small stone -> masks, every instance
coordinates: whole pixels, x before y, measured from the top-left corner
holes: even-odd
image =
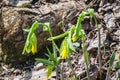
[[[35,66],[34,67],[35,70],[39,70],[39,69],[43,68],[43,63],[39,63]]]
[[[15,76],[13,80],[21,80],[22,76],[20,75],[16,76]]]
[[[13,68],[9,71],[13,72],[15,69],[16,68]]]
[[[9,66],[5,65],[1,67],[6,71],[9,72],[8,67]]]
[[[31,0],[11,0],[7,1],[8,0],[4,1],[6,4],[6,5],[17,6],[21,6],[25,4],[29,4],[33,1]]]
[[[22,72],[18,69],[16,69],[16,71],[15,69],[13,73],[18,74]]]

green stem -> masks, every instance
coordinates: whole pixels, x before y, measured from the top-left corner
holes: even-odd
[[[84,61],[85,59],[87,73],[88,80],[90,80],[89,71],[89,66],[88,68],[89,63],[88,58],[88,53],[85,46],[84,41],[83,39],[82,42],[82,47],[84,55]]]
[[[60,35],[53,37],[48,38],[48,40],[56,40],[62,38],[67,35],[68,35],[68,31],[66,31],[66,32]]]
[[[101,41],[100,40],[100,29],[98,27],[98,41],[99,39],[98,45],[98,49],[99,61],[99,65],[100,75],[100,79],[102,74],[101,72],[101,68],[102,64],[101,59],[101,55],[100,50],[101,52],[100,45]]]
[[[100,36],[100,27],[99,29],[98,24],[95,16],[92,18],[94,18],[98,32],[98,50],[99,62],[99,68],[100,78],[101,80],[102,75],[101,66],[102,68],[101,56],[100,50],[101,51],[100,47],[101,43],[100,45],[101,41]]]
[[[56,47],[54,40],[52,38],[52,45],[54,57],[58,58],[57,57],[56,50],[55,45]],[[58,69],[58,65],[56,68],[56,80],[59,80],[58,75],[58,71],[59,73]],[[50,36],[52,37],[53,36],[52,33],[51,28],[49,31]]]
[[[87,64],[86,68],[87,72],[88,80],[90,80],[89,69]]]
[[[53,51],[54,57],[58,58],[57,57],[55,45],[55,42],[52,40]],[[59,80],[58,75],[58,71],[59,73],[58,69],[59,69],[57,65],[56,70],[56,79]]]

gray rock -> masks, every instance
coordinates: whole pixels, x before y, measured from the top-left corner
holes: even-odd
[[[34,67],[35,70],[39,70],[39,69],[43,68],[43,63],[39,63],[35,66]]]
[[[75,20],[72,19],[77,19],[78,13],[82,10],[84,9],[85,4],[80,4],[78,4],[82,2],[80,1],[79,3],[75,1],[69,1],[67,2],[55,4],[48,4],[44,5],[39,8],[29,9],[31,8],[25,8],[7,7],[3,7],[2,10],[0,26],[0,31],[2,31],[2,34],[0,34],[2,46],[1,45],[3,53],[4,54],[0,54],[0,55],[3,59],[3,61],[8,63],[11,62],[17,63],[22,62],[23,62],[29,59],[31,55],[23,55],[21,54],[26,40],[27,34],[27,33],[23,31],[23,29],[30,28],[33,22],[37,20],[37,21],[42,23],[46,22],[50,22],[51,24],[52,31],[54,35],[60,34],[62,31],[62,27],[61,23],[62,19],[65,19],[65,23],[66,22],[70,21],[68,22],[74,23]],[[42,27],[39,27],[36,31],[37,38],[38,44],[38,51],[42,48],[46,46],[49,42],[48,43],[47,39],[49,36],[50,35],[46,32],[43,32],[42,29]],[[71,14],[77,15],[75,17],[72,15]],[[80,5],[83,6],[79,8]],[[69,15],[69,17],[66,16]]]
[[[2,49],[5,54],[7,58],[6,58],[5,62],[7,61],[11,61],[12,58],[13,61],[12,62],[16,61],[16,59],[19,61],[25,61],[23,60],[27,59],[24,54],[23,56],[21,53],[27,36],[27,33],[23,31],[23,29],[30,28],[32,24],[36,19],[33,18],[37,16],[36,15],[34,11],[31,12],[30,10],[25,8],[25,9],[20,10],[17,8],[3,8],[2,11],[3,22],[4,28],[5,34],[4,32],[2,43]],[[40,27],[36,32],[36,34],[38,38],[38,48],[42,48],[44,44],[48,44],[46,42],[49,35],[48,33],[42,33],[42,27]],[[53,33],[55,34],[59,34],[61,31],[59,27],[60,26],[56,27],[55,26],[57,22],[56,23],[57,19],[56,21],[57,18],[53,18],[57,16],[51,16],[54,14],[48,14],[47,17],[44,17],[40,18],[40,16],[38,21],[41,22],[41,21],[44,22],[50,22],[50,20],[55,23],[53,24],[52,24],[54,28]],[[52,21],[51,18],[53,19]]]
[[[106,24],[106,26],[108,29],[113,28],[115,28],[116,27],[115,22],[115,18],[112,12],[108,12],[110,13],[106,13],[104,16],[104,20]]]

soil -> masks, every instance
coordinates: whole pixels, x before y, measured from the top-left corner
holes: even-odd
[[[84,24],[83,27],[85,30],[87,34],[86,46],[89,53],[90,67],[90,76],[91,80],[105,80],[108,68],[109,62],[110,57],[112,52],[115,52],[115,58],[111,72],[110,76],[111,80],[117,80],[117,76],[116,75],[120,69],[119,68],[117,69],[114,68],[115,63],[118,61],[118,54],[120,54],[120,1],[118,0],[83,0],[83,1],[87,6],[86,5],[86,9],[82,10],[84,11],[88,8],[92,8],[95,10],[95,14],[99,23],[101,38],[101,44],[102,70],[102,79],[100,79],[99,69],[98,56],[97,52],[98,50],[98,40],[97,31],[95,27],[95,25],[90,18],[91,17],[85,18],[85,19],[83,23]],[[27,61],[22,63],[16,64],[7,64],[1,63],[0,66],[1,66],[0,71],[0,80],[45,80],[46,78],[46,74],[45,67],[46,66],[41,63],[37,63],[34,59],[30,59]],[[87,80],[85,68],[84,57],[81,48],[81,46],[80,46],[76,48],[76,52],[71,55],[71,60],[73,68],[77,76],[78,76],[82,79],[80,80]],[[53,4],[57,4],[71,1],[73,0],[33,0],[35,1],[31,2],[31,7],[38,8],[36,7],[44,5],[48,4],[52,5]],[[65,80],[67,80],[73,76],[72,70],[70,68],[67,62],[66,61],[62,61],[60,65],[64,67],[63,69],[64,75]],[[77,24],[75,23],[67,23],[66,21],[65,25],[64,30],[68,29],[72,24]],[[8,6],[4,1],[0,1],[0,7],[7,6]],[[56,80],[56,76],[55,71],[53,71],[51,80]],[[77,42],[81,43],[81,39]],[[45,53],[44,49],[42,53]],[[75,0],[76,2],[80,0]],[[74,14],[71,15],[75,16]],[[45,57],[43,56],[42,56],[43,58]]]

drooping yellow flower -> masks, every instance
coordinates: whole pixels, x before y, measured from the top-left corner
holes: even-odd
[[[36,45],[32,45],[32,49],[31,50],[34,55],[37,51],[36,47],[34,46]]]
[[[74,34],[72,37],[72,41],[74,42],[78,39],[77,38]]]
[[[60,55],[62,59],[66,59],[68,56],[67,51],[67,47],[65,46],[63,46],[63,49],[61,53],[60,54]]]

